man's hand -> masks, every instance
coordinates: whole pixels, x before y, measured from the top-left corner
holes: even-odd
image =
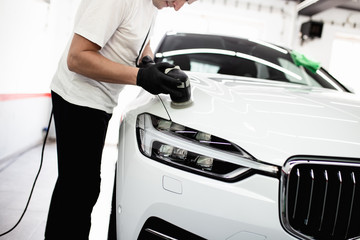
[[[166,62],[159,63],[152,64],[145,68],[140,68],[137,75],[137,85],[140,86],[147,91],[153,94],[158,94],[162,93],[169,94],[175,96],[181,96],[182,94],[180,90],[176,87],[182,84],[182,82],[165,74],[165,69],[174,67],[175,66]]]

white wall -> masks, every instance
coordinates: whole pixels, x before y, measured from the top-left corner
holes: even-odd
[[[0,166],[9,157],[41,142],[43,138],[43,128],[47,127],[51,109],[51,99],[41,93],[49,93],[49,85],[60,55],[70,33],[74,13],[78,0],[52,0],[47,2],[42,0],[0,0],[0,30],[1,34],[0,43],[0,133]],[[26,94],[36,94],[30,97]],[[52,130],[50,135],[55,136]]]
[[[0,123],[1,136],[0,141],[0,169],[2,164],[6,164],[8,160],[16,154],[18,154],[25,150],[35,146],[36,145],[42,143],[44,136],[44,129],[47,128],[50,116],[51,102],[49,96],[36,96],[38,97],[33,97],[17,99],[1,100],[0,105],[1,114]],[[50,135],[54,137],[54,134]]]
[[[1,34],[0,43],[0,53],[1,51],[0,64],[1,68],[0,75],[0,89],[1,93],[26,92],[31,92],[44,91],[45,82],[43,77],[47,75],[47,69],[43,66],[47,59],[49,59],[48,52],[48,42],[46,33],[48,13],[48,4],[40,1],[30,0],[0,0],[0,30]]]
[[[0,43],[0,53],[1,51],[0,64],[1,68],[0,75],[0,93],[31,93],[48,92],[50,80],[56,68],[58,58],[71,31],[73,16],[79,0],[51,0],[51,4],[43,0],[0,0],[0,30],[1,34]]]
[[[340,79],[347,86],[351,88],[351,90],[358,94],[360,93],[360,70],[358,61],[356,57],[360,52],[360,36],[352,34],[337,33],[333,42],[329,69],[333,75]],[[355,54],[348,54],[353,53]]]
[[[316,38],[312,40],[306,41],[301,45],[300,36],[295,36],[294,39],[293,47],[297,49],[312,58],[318,61],[336,77],[342,82],[351,87],[357,94],[360,93],[360,70],[358,66],[359,61],[357,57],[360,53],[360,12],[351,11],[337,8],[333,8],[313,16],[311,20],[324,22],[324,24],[321,38]],[[299,17],[296,23],[296,28],[299,29],[302,23],[310,20],[310,17]]]
[[[306,54],[313,56],[323,63],[324,66],[329,67],[331,58],[331,52],[333,45],[335,39],[338,34],[344,34],[356,36],[360,36],[360,12],[356,12],[337,8],[334,8],[315,15],[310,18],[314,21],[320,21],[324,22],[324,24],[321,38],[316,38],[310,41],[306,41],[301,45],[300,36],[295,36],[293,47],[301,50]],[[310,20],[309,17],[300,16],[296,24],[296,28],[299,29],[302,23]]]
[[[295,3],[282,0],[269,0],[265,1],[257,0],[216,0],[212,1],[206,0],[200,0],[190,5],[185,5],[179,12],[175,12],[171,9],[165,9],[160,11],[158,17],[152,46],[156,46],[161,37],[166,31],[193,32],[220,34],[249,38],[254,38],[264,40],[286,46],[291,46],[293,41],[295,20],[296,20]]]

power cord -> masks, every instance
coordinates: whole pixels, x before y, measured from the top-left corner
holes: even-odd
[[[48,135],[51,123],[53,113],[53,109],[51,112],[49,121],[46,133],[44,139],[42,147],[41,157],[40,164],[37,174],[33,183],[31,191],[29,196],[24,210],[21,216],[16,224],[9,230],[5,232],[0,234],[0,238],[1,237],[9,233],[15,229],[21,221],[25,214],[29,205],[34,189],[40,173],[42,168],[43,162],[44,151]]]

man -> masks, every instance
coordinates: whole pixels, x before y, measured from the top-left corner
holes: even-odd
[[[83,0],[80,5],[75,19],[74,34],[65,50],[51,84],[53,107],[56,131],[58,159],[58,177],[51,201],[45,233],[45,239],[77,240],[88,239],[91,222],[91,212],[100,192],[100,171],[101,159],[107,128],[113,109],[117,104],[118,95],[126,84],[138,85],[153,94],[179,94],[176,87],[180,82],[164,74],[164,70],[172,65],[165,63],[152,64],[148,67],[140,69],[136,67],[144,56],[153,56],[148,40],[152,32],[158,8],[171,7],[178,11],[186,2],[190,3],[196,0]]]

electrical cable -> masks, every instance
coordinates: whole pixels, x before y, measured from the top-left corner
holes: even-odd
[[[48,135],[51,123],[53,113],[53,109],[51,112],[49,121],[46,133],[44,139],[42,147],[41,157],[40,164],[37,174],[34,180],[30,194],[27,201],[26,205],[22,214],[17,223],[9,230],[5,232],[0,234],[0,238],[1,237],[9,233],[15,229],[21,221],[25,214],[29,205],[34,189],[39,176],[42,168],[43,162],[44,151]]]

